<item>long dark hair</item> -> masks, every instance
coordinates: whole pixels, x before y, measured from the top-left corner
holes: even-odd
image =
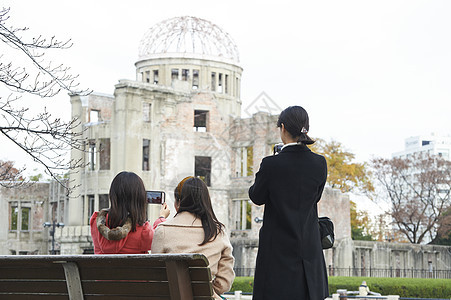
[[[178,209],[178,213],[185,211],[192,213],[201,220],[204,231],[204,241],[198,245],[203,245],[211,241],[215,240],[218,235],[223,232],[224,225],[220,222],[219,222],[214,213],[211,202],[207,185],[201,179],[193,177],[187,177],[180,182],[174,191],[174,196],[179,207]]]
[[[293,138],[297,138],[298,142],[306,144],[313,144],[315,141],[308,136],[307,133],[309,130],[309,118],[307,113],[305,109],[300,106],[290,106],[281,112],[278,119],[277,123],[277,127],[281,127],[283,123],[285,128],[290,134]],[[303,128],[305,129],[303,133]]]
[[[131,219],[132,225],[131,231],[135,231],[137,225],[142,225],[145,223],[147,215],[146,206],[147,201],[145,188],[142,179],[136,174],[132,172],[127,172],[123,171],[116,175],[111,184],[109,193],[109,197],[111,205],[108,214],[108,228],[115,228],[124,225],[128,217]]]

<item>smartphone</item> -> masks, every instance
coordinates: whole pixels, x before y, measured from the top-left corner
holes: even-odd
[[[165,203],[165,192],[163,191],[146,191],[147,197],[147,202],[150,204],[161,204]]]

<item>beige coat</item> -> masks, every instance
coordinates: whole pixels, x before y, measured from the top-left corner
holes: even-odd
[[[151,253],[199,253],[203,254],[208,258],[209,264],[213,279],[212,281],[216,299],[221,299],[218,295],[230,290],[232,284],[235,276],[233,269],[234,263],[234,258],[232,255],[232,247],[227,234],[219,234],[216,239],[200,246],[204,238],[204,232],[201,221],[192,214],[188,212],[181,212],[171,219],[159,224],[155,231],[151,248]]]

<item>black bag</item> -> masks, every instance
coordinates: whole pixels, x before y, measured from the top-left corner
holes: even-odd
[[[319,217],[318,220],[322,246],[323,249],[328,249],[332,247],[334,243],[335,238],[334,235],[334,226],[332,221],[327,217]]]

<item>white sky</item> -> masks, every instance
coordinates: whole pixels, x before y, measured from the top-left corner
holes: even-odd
[[[404,138],[434,132],[451,134],[451,37],[451,1],[234,1],[102,1],[5,0],[2,5],[11,7],[9,25],[30,27],[32,32],[46,36],[56,35],[60,39],[72,38],[74,46],[58,55],[54,60],[71,66],[74,73],[79,73],[82,86],[104,93],[112,94],[119,79],[135,79],[135,63],[137,59],[139,42],[148,28],[163,20],[177,16],[190,15],[206,19],[216,24],[231,35],[239,48],[241,65],[244,69],[242,83],[243,110],[264,90],[282,108],[291,105],[302,105],[310,114],[310,136],[341,141],[347,149],[356,154],[359,161],[365,161],[374,156],[388,157],[394,152],[404,150]],[[45,102],[48,107],[66,118],[70,116],[69,96],[63,93],[56,98]],[[15,150],[2,146],[1,159],[15,160],[19,165],[27,161]]]

